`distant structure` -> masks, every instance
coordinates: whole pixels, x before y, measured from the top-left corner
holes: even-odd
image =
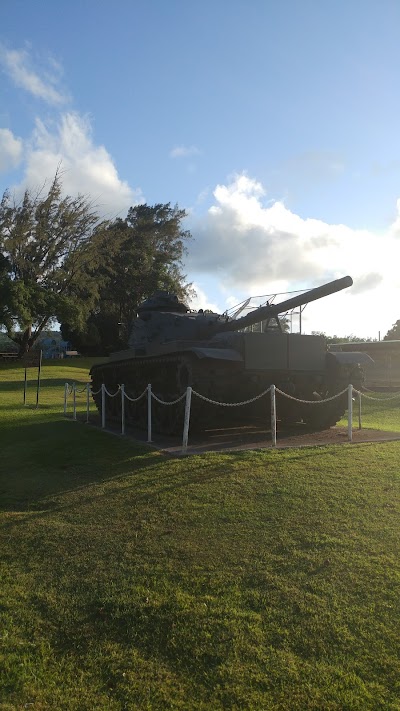
[[[0,332],[0,351],[3,352],[18,352],[18,348],[17,344],[8,337],[6,333],[2,332]]]
[[[0,332],[0,360],[7,360],[11,359],[16,358],[19,350],[17,344],[8,337],[4,332]]]
[[[70,343],[59,338],[47,336],[39,340],[36,345],[34,349],[42,349],[42,354],[44,359],[57,359],[66,357],[66,353],[70,348]]]
[[[400,388],[400,340],[394,340],[390,341],[356,342],[345,343],[330,344],[328,349],[337,352],[350,352],[354,351],[367,353],[371,357],[374,362],[365,364],[364,368],[366,376],[365,385],[370,388]]]
[[[78,352],[72,349],[72,344],[68,341],[63,340],[60,332],[56,331],[52,332],[48,332],[37,340],[33,348],[34,351],[42,350],[42,357],[45,359],[59,359],[77,356]],[[18,345],[3,332],[0,332],[0,360],[10,360],[17,357],[19,350]]]

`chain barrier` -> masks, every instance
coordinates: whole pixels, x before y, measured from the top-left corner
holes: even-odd
[[[151,397],[159,403],[165,405],[174,405],[180,402],[187,397],[185,392],[183,395],[176,399],[172,401],[164,401],[159,398],[152,391],[151,393]]]
[[[84,392],[86,392],[88,386],[86,384],[81,390],[75,389],[76,394],[80,394]]]
[[[119,384],[115,393],[111,393],[108,391],[106,386],[104,384],[104,390],[106,394],[110,397],[115,397],[120,391],[121,387]]]
[[[144,397],[147,392],[148,388],[146,387],[144,391],[138,397],[134,398],[131,397],[127,395],[127,394],[124,390],[124,397],[131,402],[137,402]],[[122,388],[122,386],[119,387]]]
[[[276,387],[276,392],[289,399],[305,404],[323,404],[332,401],[337,398],[341,396],[348,391],[347,386],[345,389],[331,397],[319,400],[308,400],[296,398],[283,391]]]
[[[192,390],[192,394],[196,396],[202,400],[211,404],[227,407],[236,407],[252,403],[259,399],[271,391],[271,386],[269,388],[253,398],[249,399],[245,401],[232,403],[227,403],[216,401],[206,397],[206,396],[202,395],[194,390]]]
[[[356,391],[363,397],[368,400],[379,402],[382,402],[394,400],[398,398],[400,398],[400,392],[395,394],[395,395],[387,397],[372,397],[368,395],[361,391]],[[375,394],[379,395],[379,392]],[[372,392],[374,391],[370,391],[368,392]]]
[[[89,419],[89,393],[91,389],[90,384],[91,383],[87,383],[82,389],[78,389],[74,381],[71,386],[66,382],[64,386],[64,415],[68,414],[67,413],[68,398],[72,393],[73,401],[73,419],[76,420],[76,395],[86,392],[87,414],[87,422]]]
[[[356,389],[351,385],[330,397],[319,400],[309,400],[297,398],[285,392],[273,385],[258,395],[244,401],[231,403],[216,401],[195,391],[189,386],[181,396],[172,401],[164,401],[153,392],[150,383],[138,397],[130,397],[125,391],[125,385],[118,385],[117,391],[111,394],[103,383],[98,391],[93,391],[90,383],[78,390],[75,383],[71,385],[65,382],[64,391],[64,414],[67,415],[67,403],[69,395],[73,394],[73,419],[76,420],[76,395],[86,391],[86,422],[89,422],[89,413],[90,395],[95,396],[101,394],[101,426],[105,429],[106,417],[106,394],[112,399],[121,393],[121,434],[125,435],[125,399],[133,403],[137,402],[147,395],[147,416],[148,442],[152,442],[152,411],[151,404],[153,399],[161,405],[172,406],[185,400],[185,408],[182,447],[182,455],[187,452],[191,407],[192,394],[203,401],[213,405],[232,408],[250,404],[270,393],[271,401],[271,409],[270,418],[272,445],[276,446],[277,419],[276,404],[276,393],[288,399],[302,404],[313,405],[322,405],[338,398],[347,393],[348,427],[348,440],[352,441],[353,398],[358,395],[358,411],[359,429],[362,429],[361,420],[361,401],[363,397],[371,401],[384,402],[400,398],[400,392],[388,397],[371,397],[364,392]]]

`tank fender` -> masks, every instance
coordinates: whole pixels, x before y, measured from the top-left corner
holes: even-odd
[[[341,366],[352,365],[360,365],[364,366],[373,364],[374,361],[367,353],[363,352],[341,351],[343,352],[335,351],[329,351],[327,354],[327,358],[328,362],[334,362]]]
[[[243,358],[240,353],[232,349],[215,348],[199,347],[192,347],[184,350],[194,353],[198,358],[214,359],[227,361],[231,361],[242,362]]]

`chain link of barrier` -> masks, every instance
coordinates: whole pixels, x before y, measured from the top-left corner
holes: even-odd
[[[347,386],[345,389],[331,397],[319,400],[308,400],[296,398],[283,391],[276,387],[276,392],[283,396],[287,398],[303,404],[323,404],[332,401],[337,398],[341,396],[349,390]]]
[[[151,393],[151,397],[159,403],[167,406],[170,405],[174,405],[180,402],[187,397],[185,392],[183,395],[176,399],[172,401],[164,401],[159,398],[152,391]]]
[[[357,392],[363,397],[368,400],[379,402],[382,402],[394,400],[398,398],[400,398],[400,392],[395,394],[395,395],[387,397],[371,397],[370,395],[366,395],[366,393],[361,391],[354,391]],[[375,394],[379,395],[379,392]],[[372,392],[374,391],[370,391],[368,392]]]
[[[213,400],[199,393],[192,389],[192,394],[193,394],[202,400],[211,404],[227,407],[237,407],[248,404],[254,402],[262,397],[272,390],[270,386],[269,388],[253,398],[244,401],[232,403],[226,403]]]
[[[138,397],[134,398],[130,397],[124,390],[124,396],[128,401],[133,402],[137,402],[143,398],[146,394],[148,390],[148,387],[146,387],[144,391]],[[120,388],[125,387],[121,385]]]
[[[111,393],[108,391],[106,386],[104,384],[104,390],[105,392],[108,396],[113,398],[114,397],[120,392],[121,387],[119,384],[115,393]]]
[[[78,389],[74,381],[71,386],[66,382],[64,386],[64,415],[68,414],[67,413],[68,398],[72,393],[73,401],[73,419],[76,420],[76,395],[86,392],[87,398],[86,396],[87,411],[87,422],[89,419],[89,394],[91,390],[90,383],[85,384],[82,389]]]

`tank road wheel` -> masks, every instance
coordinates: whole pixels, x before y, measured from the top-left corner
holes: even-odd
[[[92,376],[92,384],[91,382],[92,396],[93,400],[95,403],[97,410],[100,415],[101,411],[101,389],[102,381]],[[98,394],[93,394],[93,393],[97,393]]]
[[[322,403],[318,405],[305,405],[302,414],[303,422],[309,427],[315,431],[323,430],[336,425],[338,421],[342,418],[346,410],[346,403],[342,397],[326,403]]]
[[[112,393],[113,397],[111,397],[106,394],[106,400],[105,398],[106,406],[106,418],[114,422],[118,421],[121,416],[121,397],[119,391],[115,396],[114,394],[117,390],[119,386],[114,386],[108,391]]]
[[[135,426],[144,429],[147,427],[147,395],[144,395],[139,401],[133,402],[127,398],[125,398],[125,412],[126,422],[131,426]],[[137,398],[143,391],[142,389],[140,392],[132,391],[127,391],[127,395],[131,398]]]
[[[279,394],[277,394],[276,403],[276,408],[277,420],[280,421],[283,426],[292,426],[302,421],[302,413],[301,408],[297,402],[290,400]]]
[[[183,430],[184,413],[185,403],[185,399],[174,405],[164,405],[153,399],[152,404],[152,418],[154,430],[162,434],[170,435],[181,434]],[[181,396],[177,393],[168,395],[159,391],[154,393],[158,398],[164,402],[170,402],[176,400]]]
[[[178,364],[176,376],[177,386],[180,391],[184,392],[188,386],[191,386],[193,381],[192,369],[191,365],[189,361],[183,361]]]

